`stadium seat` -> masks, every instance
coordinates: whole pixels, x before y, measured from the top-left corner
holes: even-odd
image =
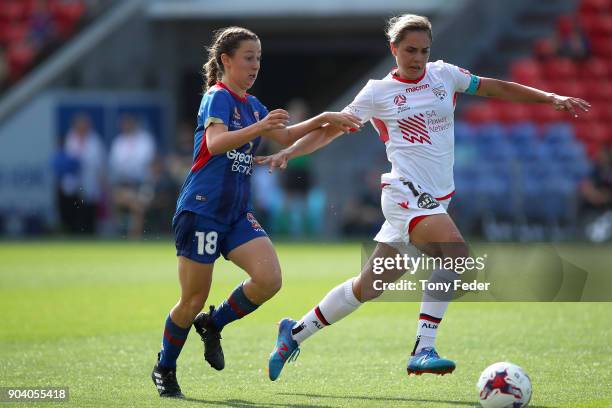
[[[554,58],[544,63],[542,68],[542,75],[548,80],[570,80],[576,78],[577,74],[577,69],[576,64],[571,59],[567,58]]]
[[[473,142],[476,136],[477,132],[475,127],[464,121],[457,121],[455,124],[455,143],[469,143]]]
[[[612,83],[607,80],[597,79],[593,79],[591,80],[585,81],[584,85],[586,92],[585,99],[592,103],[595,106],[600,105],[597,103],[602,103],[607,106],[612,99]]]
[[[583,122],[575,124],[576,133],[579,139],[587,143],[594,143],[598,144],[605,143],[608,138],[608,128],[604,125],[600,124],[596,122],[590,122]]]
[[[531,84],[536,82],[540,80],[541,75],[540,70],[540,65],[532,59],[524,59],[516,62],[512,64],[510,72],[512,79],[518,82],[526,84]]]
[[[595,37],[591,39],[593,52],[598,56],[608,58],[612,58],[612,42],[609,37]]]
[[[589,59],[583,63],[580,69],[581,73],[587,78],[594,80],[601,80],[608,79],[609,75],[612,74],[609,70],[608,66],[605,61],[599,58],[594,57]]]
[[[544,126],[542,134],[543,134],[543,142],[544,142],[550,145],[565,145],[571,143],[575,140],[575,136],[573,126],[568,123],[564,122],[555,122]]]
[[[582,0],[580,3],[579,10],[580,14],[587,13],[605,13],[610,12],[611,9],[609,0]]]
[[[554,163],[548,162],[541,162],[539,163],[525,163],[522,168],[521,175],[521,195],[522,211],[528,220],[545,220],[550,223],[554,222],[558,222],[571,216],[573,197],[575,194],[576,184],[573,179],[563,176]]]
[[[525,122],[531,119],[531,113],[530,109],[526,104],[510,103],[497,103],[493,105],[497,111],[499,120],[504,123],[509,124],[520,122]]]
[[[7,53],[7,59],[10,70],[9,77],[11,81],[15,81],[22,77],[33,62],[36,55],[35,51],[31,46],[24,42],[10,47]]]
[[[502,142],[507,134],[507,130],[502,124],[494,122],[490,122],[480,126],[477,130],[477,136],[476,143],[497,143]]]
[[[582,82],[576,81],[574,77],[572,80],[559,80],[551,82],[551,86],[550,90],[560,95],[577,97],[584,98],[588,98],[588,92],[586,88]]]
[[[602,36],[608,36],[609,39],[612,34],[612,15],[608,14],[599,15],[593,20],[593,24],[590,28],[589,32],[597,36],[601,35]]]
[[[464,116],[467,121],[473,124],[477,124],[491,122],[497,120],[497,113],[492,106],[487,103],[482,103],[474,104],[468,108]]]
[[[528,122],[520,122],[513,125],[508,126],[507,131],[508,139],[510,143],[514,144],[531,145],[538,142],[539,137],[539,133],[537,128],[534,123]]]
[[[28,32],[28,28],[26,24],[18,23],[13,22],[9,24],[0,24],[0,46],[8,47],[10,45],[18,43],[24,40]]]
[[[3,0],[0,9],[0,24],[6,24],[10,22],[19,22],[24,20],[25,14],[25,8],[26,4],[21,0]]]
[[[532,119],[539,123],[555,122],[560,121],[567,119],[566,113],[557,111],[549,105],[543,104],[538,104],[531,107],[531,115]]]

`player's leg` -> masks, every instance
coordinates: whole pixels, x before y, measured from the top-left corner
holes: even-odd
[[[251,214],[247,213],[244,218],[237,221],[219,244],[219,249],[223,255],[245,271],[250,275],[250,279],[238,285],[222,303],[216,308],[211,306],[209,313],[200,313],[194,321],[194,326],[204,342],[205,358],[213,368],[220,370],[224,368],[224,357],[220,342],[222,329],[228,324],[253,312],[264,302],[273,296],[280,289],[281,283],[280,265],[272,244],[265,232]]]
[[[176,378],[176,361],[187,338],[192,323],[195,317],[201,310],[208,295],[212,279],[213,264],[202,264],[191,260],[183,256],[178,256],[178,272],[181,291],[180,299],[170,312],[166,320],[162,340],[162,347],[158,357],[158,362],[153,370],[152,377],[161,397],[183,397]]]
[[[183,397],[176,379],[176,361],[185,342],[195,316],[202,308],[208,296],[211,284],[213,267],[215,261],[219,254],[219,250],[216,243],[219,236],[223,237],[223,228],[194,213],[185,211],[175,217],[173,224],[178,261],[178,273],[181,292],[180,298],[169,314],[166,320],[162,338],[162,349],[158,356],[158,362],[154,368],[152,375],[153,380],[161,396],[178,397]]]
[[[269,378],[274,381],[279,377],[284,365],[298,348],[301,343],[327,326],[339,321],[359,308],[362,303],[379,296],[383,292],[374,290],[365,282],[372,282],[374,278],[373,267],[373,259],[379,257],[394,257],[398,253],[396,249],[384,243],[378,243],[370,258],[363,267],[359,276],[350,279],[332,289],[320,302],[297,322],[287,318],[280,321],[277,341],[269,359]],[[389,282],[397,280],[405,271],[390,270],[385,272],[384,276],[376,278]]]
[[[408,366],[408,373],[420,374],[425,373],[445,374],[450,373],[455,369],[455,364],[450,360],[439,358],[435,349],[435,340],[438,328],[452,298],[453,292],[424,290],[418,323],[416,340]],[[450,217],[446,214],[435,214],[427,217],[418,222],[410,232],[411,243],[429,256],[446,258],[469,257],[469,251],[458,229]],[[459,277],[454,271],[442,269],[435,269],[431,275],[428,282],[451,282]]]

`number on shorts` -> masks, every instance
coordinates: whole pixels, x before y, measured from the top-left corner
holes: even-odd
[[[202,256],[205,252],[209,255],[214,255],[216,251],[217,245],[218,234],[215,230],[208,233],[196,231],[195,234],[198,240],[198,244],[197,253]]]

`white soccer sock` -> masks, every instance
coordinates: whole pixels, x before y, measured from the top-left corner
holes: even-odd
[[[292,330],[292,338],[299,344],[320,330],[327,326],[340,320],[357,309],[361,304],[355,296],[352,289],[353,279],[352,278],[332,289],[317,306],[310,311],[299,321],[296,324]]]
[[[451,300],[454,291],[448,292],[425,290],[423,293],[417,329],[417,339],[412,354],[416,354],[423,348],[435,346],[435,340],[438,328]],[[454,272],[446,270],[434,270],[428,282],[451,282],[457,277]]]

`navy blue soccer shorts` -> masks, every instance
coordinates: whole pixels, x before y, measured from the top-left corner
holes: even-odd
[[[235,248],[258,237],[268,236],[251,212],[244,213],[234,224],[223,224],[211,219],[189,211],[184,211],[174,218],[173,226],[177,256],[183,256],[197,262],[207,264],[213,263],[222,254],[227,260],[227,255]]]

